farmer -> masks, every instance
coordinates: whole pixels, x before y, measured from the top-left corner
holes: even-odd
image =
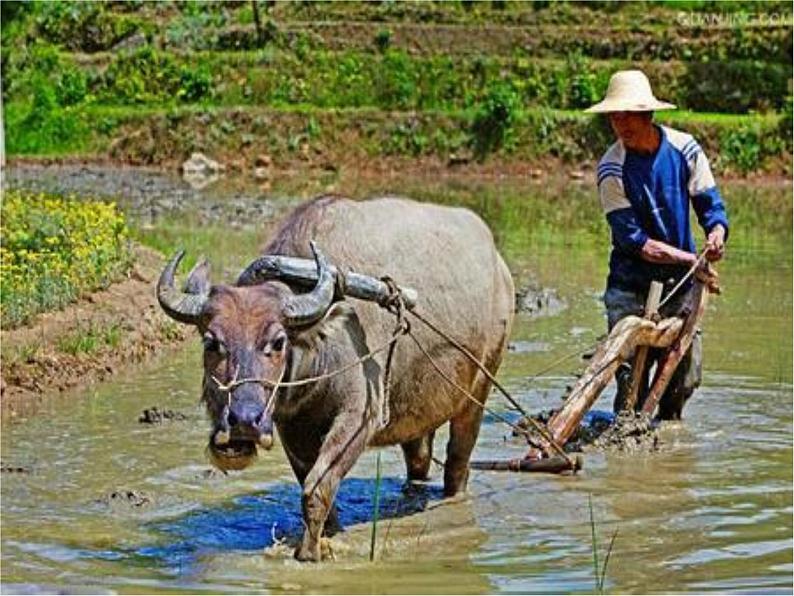
[[[598,164],[597,179],[600,201],[611,230],[612,244],[605,298],[609,330],[621,319],[629,315],[643,315],[650,283],[654,280],[664,282],[664,297],[698,260],[690,223],[690,203],[706,236],[706,260],[714,262],[722,258],[728,233],[728,222],[725,208],[703,150],[692,135],[653,123],[653,111],[676,108],[673,104],[658,100],[653,94],[648,78],[639,70],[618,71],[611,77],[604,100],[587,109],[588,113],[605,113],[617,140],[606,152]],[[701,344],[698,332],[661,399],[658,416],[662,419],[680,419],[684,404],[701,382]],[[614,404],[615,412],[620,411],[627,398],[632,376],[631,363],[622,363],[616,375],[618,389]],[[679,315],[693,286],[689,280],[661,310],[662,316]],[[637,407],[641,407],[647,388],[648,368],[641,381]],[[649,355],[647,367],[661,355],[652,351]]]

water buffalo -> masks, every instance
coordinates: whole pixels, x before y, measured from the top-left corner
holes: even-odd
[[[330,379],[304,386],[281,387],[273,396],[272,385],[245,379],[294,381],[340,369],[387,341],[395,327],[395,316],[376,303],[350,298],[337,279],[347,271],[378,276],[388,274],[398,283],[418,290],[416,309],[439,324],[478,357],[493,374],[498,370],[512,325],[514,294],[513,281],[486,225],[471,211],[387,197],[361,202],[327,195],[305,203],[286,217],[260,257],[241,274],[235,285],[210,285],[207,262],[196,265],[181,292],[174,287],[174,275],[182,254],[173,258],[160,277],[157,290],[161,307],[175,320],[198,327],[204,346],[203,398],[213,426],[208,449],[214,464],[223,469],[240,469],[250,463],[258,447],[271,448],[274,424],[301,488],[305,531],[294,556],[303,561],[320,559],[320,535],[336,528],[336,514],[333,502],[340,482],[366,448],[399,444],[403,449],[409,480],[427,479],[434,431],[449,420],[450,424],[444,475],[444,493],[450,496],[466,488],[469,458],[478,435],[483,410],[444,380],[410,338],[402,337],[394,351],[387,392],[384,393],[385,351]],[[470,361],[417,321],[412,330],[442,370],[484,403],[491,383]],[[274,269],[271,254],[298,257],[315,271],[314,289],[290,282],[290,276]],[[311,240],[328,256],[312,255]]]

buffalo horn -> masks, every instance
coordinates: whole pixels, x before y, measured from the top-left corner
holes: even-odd
[[[157,296],[159,303],[167,315],[179,322],[187,324],[197,324],[207,300],[207,294],[195,294],[178,291],[174,286],[174,278],[175,272],[185,253],[183,249],[175,254],[162,271],[157,286]]]
[[[283,307],[283,316],[285,325],[289,327],[308,325],[318,320],[326,313],[334,298],[335,278],[335,272],[330,268],[326,259],[313,242],[310,242],[315,258],[318,278],[315,286],[311,293],[295,295],[287,299]]]

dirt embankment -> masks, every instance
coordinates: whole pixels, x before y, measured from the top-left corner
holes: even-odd
[[[63,310],[39,315],[30,325],[2,332],[2,381],[0,387],[0,403],[3,417],[30,413],[35,411],[43,395],[106,379],[118,369],[131,363],[143,361],[166,348],[180,344],[189,336],[189,329],[174,323],[162,313],[155,296],[155,284],[163,260],[155,251],[142,247],[135,247],[136,264],[127,279],[108,288],[88,295]]]

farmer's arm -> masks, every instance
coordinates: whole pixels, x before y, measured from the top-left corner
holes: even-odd
[[[639,223],[634,210],[624,193],[622,183],[618,177],[611,176],[603,179],[599,187],[599,194],[612,234],[614,244],[626,252],[638,256],[644,260],[652,263],[686,265],[690,266],[695,263],[697,257],[693,254],[681,250],[666,243],[649,238]]]
[[[633,209],[628,209],[612,212],[607,216],[612,232],[615,243],[627,252],[634,254],[646,261],[658,264],[667,264],[691,266],[698,260],[696,255],[679,249],[662,241],[649,238],[639,225],[636,219]]]
[[[722,258],[729,228],[726,210],[712,174],[708,160],[705,154],[698,146],[688,161],[690,171],[689,186],[688,190],[699,222],[707,237],[706,246],[707,250],[706,258],[711,261],[717,261]]]
[[[697,260],[697,255],[684,251],[658,240],[648,239],[642,248],[640,254],[641,258],[652,263],[681,265],[692,266]]]

